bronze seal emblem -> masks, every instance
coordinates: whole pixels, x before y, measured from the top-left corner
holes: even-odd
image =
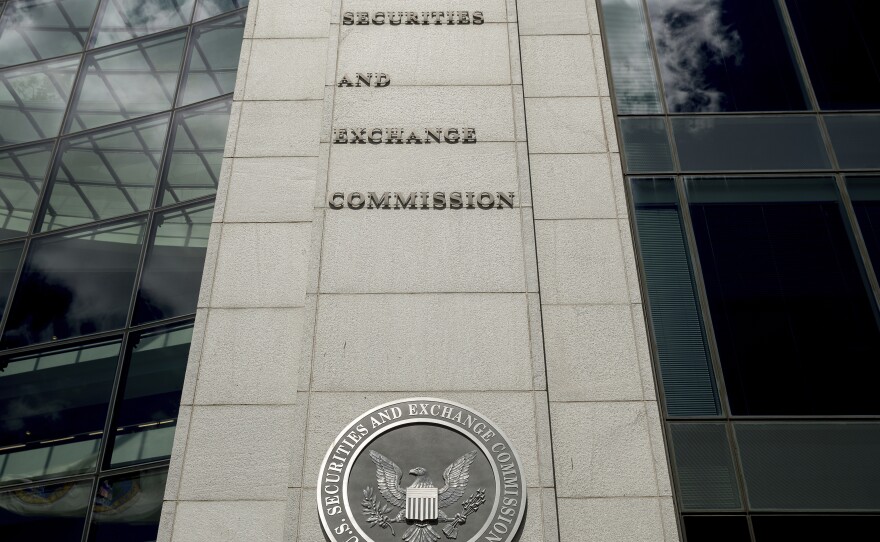
[[[323,461],[317,486],[318,508],[325,533],[333,542],[437,542],[441,540],[511,542],[520,530],[526,507],[526,485],[521,464],[509,440],[497,426],[478,412],[457,403],[435,398],[408,398],[382,405],[363,414],[350,423],[333,442]]]

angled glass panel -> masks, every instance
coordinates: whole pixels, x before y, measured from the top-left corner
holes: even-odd
[[[669,112],[777,111],[802,110],[807,108],[805,93],[795,66],[793,53],[783,28],[781,16],[774,1],[762,0],[647,0],[653,38],[657,51]]]
[[[142,277],[134,318],[135,324],[195,313],[206,253],[206,249],[213,211],[213,203],[157,215],[156,220],[158,226],[148,253]]]
[[[88,538],[89,542],[154,542],[157,536],[163,496],[167,475],[167,469],[154,470],[129,473],[101,479],[98,483],[98,489],[95,499],[92,520]]]
[[[0,409],[0,481],[9,482],[88,472],[95,470],[98,451],[104,427],[121,346],[119,339],[60,349],[54,349],[0,360]]]
[[[123,382],[118,393],[121,398],[115,412],[115,432],[109,464],[115,467],[168,458],[171,452],[192,333],[192,323],[174,328],[148,332],[134,338],[134,347],[129,360]]]
[[[32,241],[22,274],[16,289],[2,341],[2,347],[15,347],[121,328],[125,325],[144,235],[144,220],[129,222],[36,239]]]
[[[10,292],[18,267],[24,243],[21,241],[8,244],[0,245],[0,316],[4,312],[10,296]]]
[[[842,169],[857,169],[880,168],[880,155],[877,144],[880,139],[880,115],[823,115],[839,164]]]
[[[615,97],[620,115],[662,113],[661,103],[653,57],[649,45],[647,24],[641,0],[602,0],[601,2]]]
[[[722,413],[705,334],[705,328],[700,309],[675,187],[672,179],[646,178],[630,180],[631,191],[634,203],[639,254],[646,282],[651,330],[654,336],[667,413],[669,417],[684,416],[716,416]]]
[[[198,21],[230,11],[236,10],[248,6],[249,0],[199,0],[194,20]]]
[[[58,134],[80,61],[80,56],[0,70],[0,146],[27,142],[54,137]]]
[[[786,0],[791,19],[820,108],[827,110],[836,109],[879,109],[880,103],[880,35],[877,31],[876,21],[880,20],[880,3],[868,0],[836,0],[832,4],[818,0]]]
[[[0,153],[0,239],[4,239],[22,236],[28,232],[52,153],[52,143],[27,147],[22,147]]]
[[[162,197],[162,204],[166,205],[216,193],[231,106],[231,98],[193,109],[176,112],[174,122],[173,141]]]
[[[667,172],[673,170],[673,162],[666,125],[663,117],[635,118],[621,117],[620,121],[621,137],[624,149],[627,171],[631,173],[656,172]]]
[[[880,378],[880,333],[874,300],[832,178],[724,178],[686,179],[692,222],[729,403],[732,415],[880,415],[880,401],[874,385]]]
[[[34,487],[0,493],[0,528],[5,540],[16,541],[25,541],[80,542],[91,495],[92,481],[81,481]]]
[[[830,169],[830,162],[815,116],[776,116],[754,117],[738,116],[730,117],[699,116],[671,118],[671,124],[682,171],[752,171],[825,170]]]
[[[179,105],[185,105],[233,92],[243,35],[245,16],[243,12],[222,19],[195,26],[191,40],[183,90]]]
[[[11,3],[0,21],[0,67],[42,60],[79,52],[85,47],[89,29],[98,0],[36,0]]]
[[[807,515],[802,514],[792,515],[761,515],[752,515],[752,523],[756,542],[774,542],[782,540],[788,540],[800,542],[825,542],[831,540],[839,540],[844,538],[857,539],[861,537],[858,533],[875,533],[880,532],[880,515],[848,515],[842,514],[824,515],[815,514]]]
[[[171,109],[174,99],[185,41],[186,31],[181,31],[96,52],[87,55],[66,133],[76,132]]]
[[[44,214],[41,231],[47,231],[132,213],[150,208],[160,166],[170,115],[164,115],[146,120],[62,140],[59,156],[49,188],[48,205]]]
[[[93,40],[93,47],[99,47],[143,36],[189,24],[193,9],[194,0],[104,0],[101,5],[97,20]]]

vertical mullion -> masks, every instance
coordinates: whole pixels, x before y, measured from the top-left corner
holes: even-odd
[[[109,441],[113,435],[113,425],[115,418],[115,408],[121,379],[130,355],[129,350],[134,347],[130,344],[132,333],[126,332],[121,343],[114,380],[109,399],[105,421],[104,431],[96,460],[96,466],[82,537],[82,542],[88,542],[91,524],[94,514],[94,506],[104,462],[104,457],[109,446]]]
[[[706,337],[716,385],[718,391],[722,417],[730,417],[730,410],[719,353],[709,306],[708,298],[697,246],[683,178],[679,176],[674,179],[678,197],[681,220],[686,244],[688,249],[694,283]]]

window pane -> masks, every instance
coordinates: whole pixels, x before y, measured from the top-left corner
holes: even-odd
[[[4,239],[23,236],[28,232],[50,160],[52,151],[52,144],[42,144],[36,146],[20,148],[0,153],[0,225],[0,239]]]
[[[194,0],[103,0],[97,20],[93,46],[98,47],[143,36],[184,25],[189,24]]]
[[[100,480],[95,501],[91,527],[88,540],[92,542],[152,542],[156,540],[167,473],[167,469],[130,473]]]
[[[820,0],[786,0],[798,41],[821,109],[880,109],[880,73],[877,68],[880,64],[880,36],[876,29],[876,21],[880,20],[880,3],[866,0],[836,0],[833,4]]]
[[[96,127],[170,109],[174,101],[186,32],[176,32],[170,34],[89,54],[86,59],[78,93],[67,128],[67,133]]]
[[[675,186],[671,179],[633,179],[631,183],[635,212],[639,251],[647,288],[650,323],[655,342],[668,416],[720,415],[721,410],[705,338],[704,324],[701,317],[680,216]]]
[[[836,156],[842,168],[847,169],[872,168],[880,168],[880,153],[876,143],[880,140],[880,116],[876,115],[844,116],[825,115],[824,119],[830,135]]]
[[[231,99],[226,99],[193,109],[176,112],[171,155],[168,161],[168,170],[162,197],[162,204],[166,205],[216,193],[231,106]]]
[[[742,505],[725,424],[669,424],[672,440],[672,450],[675,464],[680,502],[683,509],[688,511],[726,509],[741,509]]]
[[[633,114],[662,113],[654,63],[648,41],[647,26],[641,0],[602,0],[601,4],[613,81],[619,114]]]
[[[795,67],[791,48],[785,35],[776,3],[765,0],[691,0],[684,2],[673,0],[647,0],[653,36],[658,54],[668,107],[671,112],[770,111],[806,110],[805,94]]]
[[[13,301],[2,343],[3,347],[14,347],[120,328],[125,325],[143,238],[144,224],[141,220],[62,235],[41,238],[33,240]]]
[[[801,169],[830,169],[830,164],[815,117],[707,117],[671,118],[673,132],[682,171],[767,171]]]
[[[867,248],[875,273],[880,273],[880,177],[856,177],[847,179],[847,185],[859,226]]]
[[[10,244],[0,245],[0,317],[5,311],[6,305],[8,301],[12,284],[16,275],[24,242],[18,242]]]
[[[627,169],[629,173],[648,172],[665,172],[673,170],[673,164],[667,131],[664,119],[660,117],[648,118],[627,118],[620,118],[621,137],[623,144]]]
[[[245,7],[249,4],[248,0],[200,0],[196,12],[195,20],[197,21],[223,13]]]
[[[158,227],[145,264],[134,319],[135,324],[194,313],[196,308],[213,211],[213,203],[183,210],[166,213],[156,217]]]
[[[175,328],[146,333],[134,339],[135,343],[128,366],[124,382],[119,392],[121,399],[117,408],[115,422],[116,431],[110,463],[114,467],[170,457],[192,333],[192,323]]]
[[[869,287],[858,264],[855,248],[848,233],[833,179],[715,179],[689,179],[687,183],[693,226],[729,401],[734,415],[841,415],[880,414],[880,400],[873,385],[880,377],[880,337]]]
[[[245,14],[242,13],[194,27],[190,45],[191,49],[186,70],[184,90],[180,99],[180,105],[185,105],[233,92],[243,35]]]
[[[170,115],[162,116],[116,128],[67,139],[61,143],[58,161],[49,190],[49,201],[40,230],[47,231],[123,215],[150,208],[161,162]]]
[[[75,57],[24,66],[0,71],[0,146],[21,143],[54,137],[58,134],[80,59]]]
[[[734,424],[748,498],[751,508],[757,510],[880,510],[880,471],[877,467],[877,458],[880,453],[880,423],[745,423]]]
[[[751,542],[748,523],[746,516],[683,516],[683,520],[687,542]],[[776,540],[784,540],[784,537]]]
[[[11,3],[0,21],[0,67],[53,58],[82,51],[86,41],[93,14],[98,0],[36,0]]]
[[[757,542],[776,542],[782,540],[788,540],[800,542],[827,542],[833,540],[858,540],[861,536],[857,533],[875,533],[880,532],[880,516],[856,516],[836,515],[814,516],[795,515],[781,516],[764,516],[758,515],[751,518]]]
[[[92,485],[92,481],[83,481],[37,487],[0,493],[0,531],[4,536],[4,540],[16,541],[80,542],[89,504]]]
[[[94,471],[120,351],[120,340],[56,350],[0,360],[0,366],[6,365],[0,376],[0,481],[4,482]]]

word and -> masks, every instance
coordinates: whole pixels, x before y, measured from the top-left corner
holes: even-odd
[[[337,87],[360,87],[364,86],[368,87],[383,88],[389,86],[391,82],[390,77],[384,73],[368,73],[364,74],[356,73],[354,79],[349,78],[348,74],[344,74],[338,83]]]

